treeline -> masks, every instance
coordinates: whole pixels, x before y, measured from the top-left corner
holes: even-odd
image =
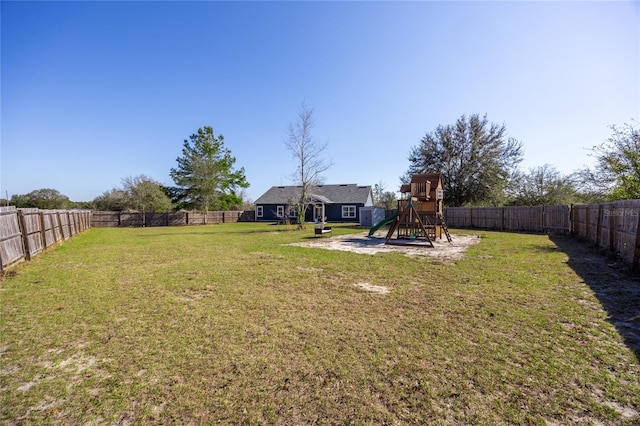
[[[611,126],[612,134],[608,140],[597,146],[590,148],[597,164],[594,168],[586,167],[567,175],[561,174],[549,163],[523,172],[519,167],[523,157],[522,142],[507,136],[506,126],[488,122],[487,117],[475,114],[468,117],[463,115],[452,125],[438,126],[433,132],[427,133],[411,151],[409,157],[410,166],[402,179],[407,183],[414,173],[442,172],[444,179],[444,204],[449,207],[470,206],[545,205],[588,203],[629,199],[640,199],[640,131],[629,123],[621,127]]]
[[[184,140],[182,152],[182,156],[177,158],[177,166],[168,172],[176,186],[164,186],[153,179],[144,175],[124,177],[120,186],[107,190],[93,200],[86,202],[74,202],[57,190],[48,188],[35,190],[27,194],[12,196],[10,200],[0,200],[1,205],[11,205],[21,208],[58,209],[85,209],[111,211],[136,211],[146,213],[185,210],[216,211],[242,210],[245,203],[241,190],[249,186],[245,176],[244,168],[234,169],[235,159],[224,145],[224,138],[221,134],[216,137],[212,126],[205,126],[190,136],[189,140]]]
[[[475,114],[470,116],[463,115],[453,124],[440,126],[425,135],[409,153],[409,167],[401,180],[407,184],[413,174],[439,172],[444,176],[444,204],[449,207],[472,206],[548,205],[592,203],[631,199],[640,199],[640,131],[633,125],[611,126],[612,133],[608,140],[590,149],[597,164],[592,168],[586,167],[569,174],[561,174],[552,165],[546,164],[524,171],[520,167],[523,157],[523,143],[509,136],[505,126],[489,122],[486,116]],[[110,189],[89,202],[73,202],[55,189],[39,189],[26,194],[12,196],[10,200],[0,200],[0,204],[45,209],[71,209],[75,208],[110,211],[136,211],[144,213],[186,210],[210,211],[247,210],[252,208],[243,197],[243,190],[249,186],[243,168],[234,168],[236,160],[224,145],[223,135],[215,136],[212,126],[204,126],[184,141],[181,157],[177,157],[177,166],[168,172],[175,185],[167,187],[144,175],[123,178],[121,186]],[[396,191],[387,191],[383,182],[374,185],[374,204],[390,209],[395,207]],[[306,158],[300,151],[293,155],[301,161],[298,170],[308,170],[311,164],[322,164],[319,158]],[[311,187],[317,180],[303,177],[296,184]]]

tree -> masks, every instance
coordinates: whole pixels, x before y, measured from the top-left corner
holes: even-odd
[[[93,200],[94,205],[96,210],[109,211],[124,211],[128,209],[128,198],[127,194],[124,190],[117,188],[112,189],[104,192]]]
[[[231,155],[231,151],[224,147],[224,139],[222,135],[215,137],[213,127],[205,126],[190,136],[190,140],[184,140],[182,156],[177,158],[178,166],[171,169],[170,175],[178,187],[173,189],[175,196],[175,201],[185,208],[200,208],[205,214],[209,210],[227,210],[230,205],[235,205],[243,203],[236,193],[239,188],[247,188],[249,185],[245,177],[244,168],[234,169],[236,158]]]
[[[527,174],[517,173],[511,185],[511,200],[509,204],[514,205],[527,205],[531,206],[542,205],[550,205],[569,204],[581,201],[581,197],[579,193],[573,175],[562,176],[554,167],[546,163],[545,165],[531,169]]]
[[[332,162],[324,160],[323,155],[328,143],[320,144],[313,138],[311,132],[315,125],[313,117],[313,109],[302,103],[295,123],[289,123],[285,145],[298,165],[291,178],[300,188],[292,202],[298,214],[298,229],[304,228],[305,213],[311,202],[312,187],[322,182],[322,174],[332,166]]]
[[[373,191],[374,205],[378,207],[382,207],[388,210],[393,209],[397,207],[397,198],[395,193],[390,191],[386,191],[385,184],[382,182],[378,182],[380,183],[374,185]]]
[[[68,197],[62,194],[58,190],[47,188],[35,190],[27,194],[19,195],[13,195],[11,199],[11,204],[19,208],[37,208],[46,210],[47,209],[68,209],[72,204]]]
[[[610,200],[633,199],[640,199],[640,130],[630,124],[625,124],[621,128],[611,125],[612,134],[606,142],[592,148],[593,154],[596,158],[596,169],[587,168],[581,171],[582,184],[585,188],[589,188],[589,192],[594,193]]]
[[[128,207],[143,213],[150,212],[159,212],[171,209],[171,201],[168,196],[164,193],[161,185],[152,179],[144,175],[140,175],[136,177],[127,177],[122,180],[123,189],[125,193]]]
[[[87,210],[91,210],[95,207],[91,201],[74,201],[76,202],[72,202],[70,208],[75,209]]]
[[[122,188],[114,188],[95,198],[93,204],[97,210],[118,211],[133,210],[143,212],[143,222],[144,220],[144,213],[151,212],[159,212],[171,209],[171,199],[165,194],[164,189],[159,183],[144,175],[140,175],[135,177],[127,177],[122,179]]]
[[[454,125],[439,126],[432,132],[425,135],[417,146],[412,149],[409,156],[410,166],[402,181],[409,182],[412,174],[420,173],[441,172],[445,181],[444,203],[449,206],[476,205],[492,205],[501,204],[504,200],[504,190],[511,175],[522,158],[522,143],[506,136],[506,126],[489,123],[486,117],[475,114],[468,117],[464,115],[459,118]]]

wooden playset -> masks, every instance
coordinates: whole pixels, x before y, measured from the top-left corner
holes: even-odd
[[[401,186],[402,197],[398,202],[398,208],[396,213],[385,220],[385,223],[389,223],[390,227],[386,237],[386,244],[400,244],[404,245],[411,244],[433,247],[433,240],[440,237],[444,234],[450,243],[451,238],[442,215],[443,193],[443,182],[441,173],[414,174],[410,183]]]

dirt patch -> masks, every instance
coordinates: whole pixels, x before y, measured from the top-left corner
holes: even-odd
[[[36,380],[30,382],[21,384],[22,385],[18,386],[16,390],[19,391],[24,392],[28,390],[32,387],[38,384],[38,381],[34,381]]]
[[[368,283],[362,282],[364,283],[357,283],[353,285],[365,291],[376,293],[379,294],[387,294],[391,291],[388,287],[384,286],[375,285]]]
[[[430,247],[421,240],[405,240],[412,245],[386,245],[384,236],[377,234],[370,238],[364,234],[353,234],[328,238],[323,238],[312,241],[289,244],[295,246],[354,252],[361,254],[373,255],[377,253],[384,253],[397,252],[402,253],[408,256],[426,256],[438,259],[446,262],[458,260],[463,257],[468,248],[480,242],[480,237],[473,235],[452,235],[452,242],[450,243],[445,239],[436,239],[433,243],[435,247]]]

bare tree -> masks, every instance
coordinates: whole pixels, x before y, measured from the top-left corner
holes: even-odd
[[[303,102],[295,122],[289,124],[285,146],[291,153],[292,157],[297,163],[297,167],[292,176],[293,180],[300,188],[292,202],[297,213],[299,230],[304,228],[305,213],[311,202],[312,188],[322,182],[322,174],[332,166],[331,162],[326,160],[323,155],[328,143],[322,144],[313,139],[311,131],[316,126],[313,117],[313,109],[309,107]]]
[[[517,172],[512,175],[509,187],[507,190],[510,199],[509,204],[514,205],[527,205],[531,206],[548,205],[568,204],[580,202],[582,201],[575,182],[575,176],[571,175],[563,175],[552,166],[547,163],[542,166],[533,168],[527,173]]]
[[[390,210],[396,207],[397,202],[397,198],[395,193],[391,191],[386,191],[386,186],[384,182],[380,181],[376,185],[375,183],[373,191],[374,205],[376,206],[385,208],[386,210]]]

